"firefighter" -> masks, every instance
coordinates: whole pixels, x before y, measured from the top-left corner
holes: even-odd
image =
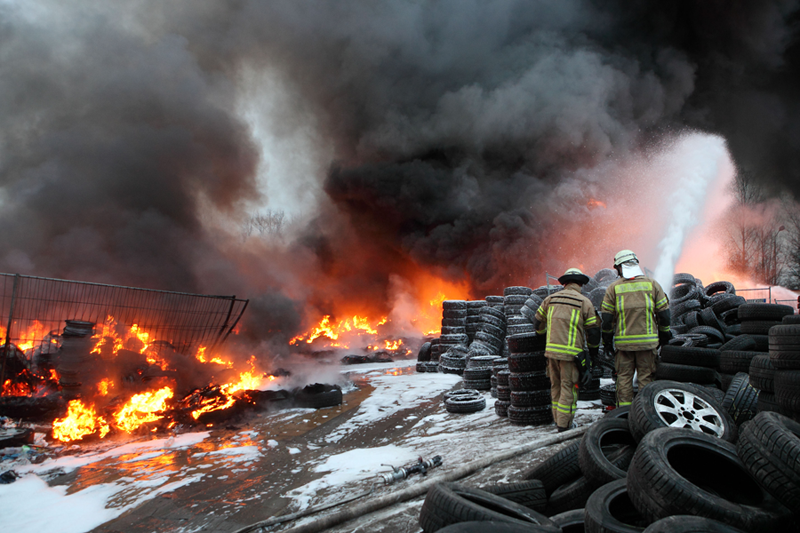
[[[547,297],[538,309],[534,318],[534,325],[538,335],[546,334],[546,348],[545,355],[548,360],[548,374],[551,384],[551,396],[553,417],[560,433],[573,427],[573,420],[576,409],[579,385],[587,387],[591,380],[591,365],[598,352],[601,337],[599,317],[591,302],[581,294],[581,287],[590,280],[577,268],[570,268],[557,280],[565,287],[561,291]],[[588,354],[584,347],[585,339],[588,345]]]
[[[616,376],[616,407],[631,405],[633,397],[633,377],[636,370],[640,390],[653,381],[656,365],[657,348],[671,340],[669,301],[662,287],[654,280],[644,276],[635,253],[629,250],[622,250],[615,255],[614,266],[620,277],[607,288],[601,308],[604,353],[608,356],[614,355]]]

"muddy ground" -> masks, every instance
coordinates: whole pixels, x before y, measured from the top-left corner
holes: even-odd
[[[368,379],[362,379],[357,389],[345,394],[343,406],[311,411],[304,410],[292,416],[266,413],[212,432],[213,438],[222,442],[248,431],[253,444],[279,441],[280,447],[262,447],[261,456],[246,468],[223,466],[224,470],[147,501],[93,530],[97,533],[191,532],[200,531],[231,532],[253,523],[298,511],[297,495],[290,497],[286,493],[311,483],[322,475],[309,467],[327,457],[353,450],[411,442],[413,437],[435,429],[436,420],[426,429],[426,420],[465,417],[448,413],[443,409],[441,393],[409,409],[401,409],[373,424],[348,430],[337,442],[331,442],[330,436],[349,422],[373,391]],[[556,434],[554,426],[518,427],[493,414],[493,401],[487,393],[487,409],[467,427],[444,432],[442,437],[418,450],[425,460],[440,454],[444,463],[427,475],[442,476],[470,461]],[[421,531],[417,522],[424,495],[330,528],[329,532],[348,532],[357,531],[409,533]],[[339,487],[327,486],[314,493],[306,508],[335,502],[370,489],[374,484],[374,493],[346,505],[352,505],[409,487],[425,479],[420,475],[386,486],[378,476],[382,472],[373,472]],[[562,445],[555,445],[489,466],[461,480],[465,484],[478,487],[492,483],[518,481],[521,472],[558,450]],[[108,475],[101,464],[94,464],[53,480],[51,484],[70,483],[74,490]],[[268,528],[263,531],[283,531],[341,510],[335,508]],[[191,459],[197,449],[176,452],[168,459],[177,468],[192,471]],[[580,411],[577,422],[587,424],[600,415],[600,404]],[[387,455],[385,463],[403,466]]]

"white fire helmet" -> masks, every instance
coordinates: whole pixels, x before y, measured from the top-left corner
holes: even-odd
[[[621,267],[621,273],[623,278],[628,279],[644,275],[639,265],[638,259],[635,253],[630,250],[622,250],[615,255],[614,260],[614,267]]]

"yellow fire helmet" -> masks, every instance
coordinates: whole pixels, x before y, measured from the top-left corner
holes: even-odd
[[[580,285],[584,285],[589,282],[589,277],[582,273],[582,271],[576,268],[568,268],[562,276],[558,278],[559,283],[563,285],[570,283],[576,283]]]

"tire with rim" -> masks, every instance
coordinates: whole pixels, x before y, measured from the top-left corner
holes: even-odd
[[[588,499],[585,505],[585,530],[591,532],[626,533],[642,532],[650,521],[639,512],[633,504],[628,494],[628,490],[625,479],[620,479],[604,485],[597,489]]]
[[[789,528],[792,520],[790,511],[771,496],[752,478],[738,456],[734,444],[699,432],[686,429],[662,428],[650,432],[640,442],[628,472],[627,481],[628,493],[636,508],[650,521],[688,512],[742,527],[746,531],[755,533],[783,531]]]
[[[739,456],[750,474],[776,499],[788,508],[800,511],[800,424],[780,414],[771,412],[761,412],[742,428],[737,446]]]
[[[709,391],[696,385],[671,381],[657,381],[649,384],[638,393],[631,404],[629,418],[630,430],[637,442],[642,440],[645,435],[661,427],[682,428],[689,428],[700,433],[708,434],[726,441],[734,442],[737,435],[737,426],[726,410],[718,406],[716,401]]]
[[[581,470],[583,474],[594,486],[598,487],[615,480],[624,478],[636,447],[636,443],[630,431],[628,421],[620,418],[603,418],[592,424],[582,437],[578,457]],[[607,454],[613,444],[614,453],[618,455],[617,460],[612,463]],[[622,454],[625,459],[619,460],[619,450],[627,447],[627,454]]]
[[[421,508],[419,523],[425,533],[435,532],[449,525],[469,521],[483,521],[508,522],[514,524],[543,526],[542,531],[560,532],[556,525],[544,515],[533,510],[503,498],[479,489],[470,488],[456,483],[441,483],[433,485],[429,490]]]

